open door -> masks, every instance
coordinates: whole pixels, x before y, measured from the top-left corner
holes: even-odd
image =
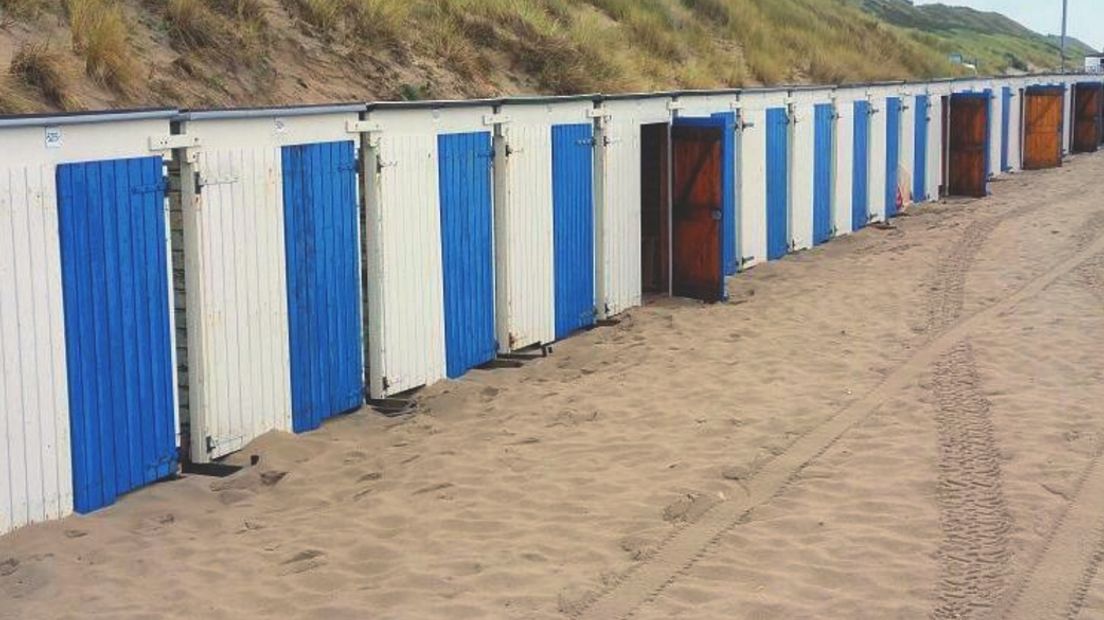
[[[1097,152],[1101,141],[1102,117],[1104,106],[1104,84],[1096,83],[1082,83],[1075,86],[1073,144],[1073,152],[1078,153]]]
[[[980,197],[987,196],[989,140],[989,95],[984,93],[962,93],[952,95],[950,105],[949,120],[948,191],[949,195]]]
[[[1064,93],[1062,87],[1036,87],[1027,89],[1024,98],[1024,135],[1023,168],[1029,170],[1060,167],[1062,154],[1062,143],[1063,107]]]
[[[642,292],[665,295],[670,293],[670,244],[669,225],[670,221],[669,180],[669,137],[670,127],[667,122],[641,125],[641,258]]]
[[[672,282],[674,295],[695,298],[710,302],[720,301],[724,295],[722,238],[724,205],[724,134],[726,122],[723,118],[682,118],[675,121],[671,130],[672,162]]]

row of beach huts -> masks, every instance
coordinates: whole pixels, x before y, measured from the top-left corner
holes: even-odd
[[[169,109],[0,118],[0,532],[110,505],[122,494],[174,474],[182,463],[211,463],[271,430],[302,432],[371,401],[387,408],[413,390],[549,344],[617,316],[655,294],[723,301],[726,277],[894,217],[903,207],[952,195],[984,196],[993,175],[1059,165],[1069,152],[1095,151],[1103,141],[1104,77],[1083,75],[1037,75],[1005,78],[648,94],[185,111]]]

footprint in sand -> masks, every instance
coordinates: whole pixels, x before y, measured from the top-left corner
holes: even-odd
[[[299,574],[310,571],[325,565],[325,552],[315,549],[309,549],[299,552],[290,558],[280,564],[285,567],[280,573],[285,576]]]
[[[0,563],[0,577],[7,577],[13,574],[18,570],[19,560],[14,558],[10,558],[1,562]]]

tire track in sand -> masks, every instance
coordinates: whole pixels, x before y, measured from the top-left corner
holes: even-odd
[[[826,451],[849,429],[866,418],[897,391],[909,385],[943,354],[983,323],[1010,312],[1019,304],[1044,290],[1056,280],[1104,249],[1104,240],[1098,238],[1086,249],[1075,253],[1025,284],[1004,299],[981,310],[955,324],[949,323],[943,333],[935,336],[892,372],[868,394],[839,411],[828,420],[794,442],[785,452],[766,464],[747,483],[745,496],[718,503],[697,520],[674,533],[648,561],[634,567],[618,581],[573,615],[583,619],[611,619],[628,617],[643,604],[651,600],[699,559],[712,543],[741,522],[752,509],[774,498],[810,463]],[[992,229],[1001,221],[1029,210],[1018,209],[993,218]],[[969,262],[978,252],[971,253],[953,252],[950,260]],[[949,310],[960,313],[963,306],[954,304],[952,300]],[[985,234],[972,243],[983,244]],[[966,270],[964,265],[959,271],[965,278]]]
[[[1074,619],[1079,616],[1092,583],[1104,561],[1104,466],[1101,462],[1104,446],[1100,446],[1075,485],[1070,502],[1052,528],[1029,566],[998,610],[998,617],[1037,620],[1049,618]],[[1083,264],[1078,270],[1079,280],[1104,303],[1104,253]]]
[[[1010,556],[1009,537],[1012,521],[1003,492],[1000,458],[990,412],[991,404],[981,393],[980,380],[971,345],[965,340],[957,344],[936,363],[933,386],[938,405],[937,424],[939,451],[937,500],[943,537],[938,554],[941,569],[934,618],[941,619],[969,618],[984,615],[996,605],[1005,588]]]

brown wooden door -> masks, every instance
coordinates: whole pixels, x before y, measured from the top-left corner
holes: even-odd
[[[951,97],[949,120],[949,171],[948,191],[950,195],[981,197],[987,196],[988,117],[989,101],[988,95],[974,95],[956,95]]]
[[[723,186],[722,127],[681,125],[676,123],[672,128],[672,267],[673,291],[675,295],[700,299],[711,302],[720,300],[723,288],[721,249],[721,221],[723,205]]]
[[[1101,106],[1104,99],[1102,91],[1103,86],[1095,84],[1080,84],[1075,89],[1074,114],[1073,151],[1079,153],[1095,152],[1099,149],[1101,130]]]
[[[1061,89],[1049,89],[1044,91],[1026,92],[1025,99],[1023,168],[1029,170],[1057,167],[1061,165],[1062,143],[1062,113],[1064,96]]]

